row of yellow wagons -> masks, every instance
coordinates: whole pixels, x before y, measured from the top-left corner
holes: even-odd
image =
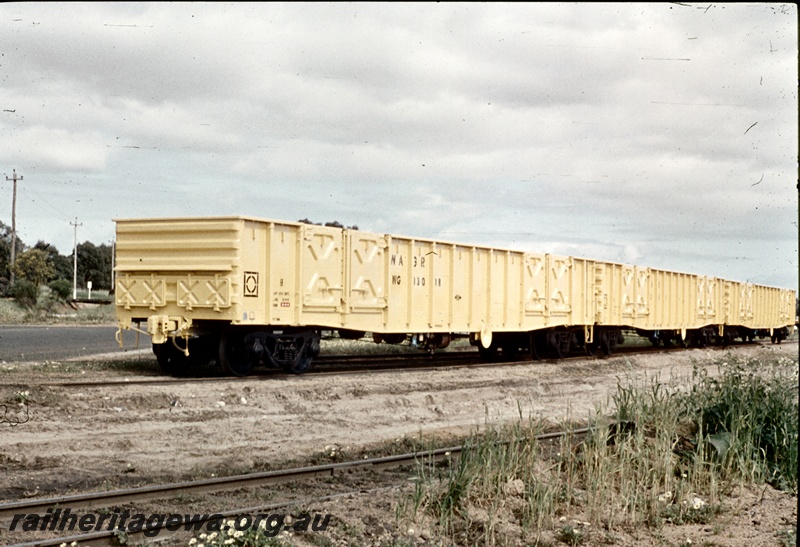
[[[560,357],[577,350],[611,352],[622,339],[623,330],[633,330],[657,344],[680,343],[698,345],[767,336],[778,342],[787,336],[795,318],[795,291],[709,277],[571,257],[524,252],[297,223],[238,216],[116,220],[116,309],[120,332],[129,328],[150,335],[159,364],[170,374],[181,374],[202,363],[217,360],[230,375],[245,375],[261,363],[301,374],[320,351],[321,332],[336,331],[344,338],[359,338],[370,332],[375,342],[400,343],[411,339],[416,346],[429,350],[446,347],[455,336],[466,336],[486,356],[497,353]]]

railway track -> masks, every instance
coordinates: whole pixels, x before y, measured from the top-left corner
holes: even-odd
[[[204,383],[269,381],[281,378],[312,378],[321,375],[373,374],[408,371],[440,370],[444,368],[478,368],[522,366],[538,363],[566,363],[609,357],[583,354],[574,354],[561,359],[547,359],[533,360],[499,356],[491,360],[482,359],[476,350],[433,354],[404,354],[341,356],[331,356],[318,358],[313,369],[300,376],[277,370],[263,370],[249,376],[241,377],[225,376],[217,374],[193,377],[145,376],[108,380],[41,382],[3,382],[0,386],[15,387],[25,387],[92,388],[115,387],[125,385],[171,385],[191,383]],[[628,356],[687,351],[690,349],[677,346],[667,347],[631,346],[618,348],[610,357]],[[705,349],[722,351],[738,347],[746,347],[755,345],[772,346],[771,342],[738,343],[728,346],[709,346]],[[798,340],[787,340],[783,344],[797,344]]]
[[[266,514],[279,509],[285,510],[294,506],[299,506],[330,501],[341,498],[367,494],[374,494],[389,490],[389,488],[377,488],[366,490],[360,489],[331,495],[289,500],[282,502],[224,511],[219,511],[213,514],[213,520],[221,519],[223,522],[244,515],[253,515]],[[111,544],[123,544],[118,539],[123,535],[116,531],[100,531],[90,533],[38,540],[28,542],[12,544],[8,547],[62,547],[66,545],[107,546]],[[145,545],[147,541],[152,539],[145,536],[145,530],[137,532],[128,531],[124,533],[125,544]],[[168,530],[165,526],[146,529],[148,533],[156,532],[159,541],[179,532]],[[204,526],[212,520],[204,515],[191,521],[190,526]]]
[[[0,522],[7,523],[19,515],[35,515],[54,514],[60,508],[68,508],[76,514],[78,510],[95,510],[180,496],[260,487],[285,483],[391,469],[414,465],[421,460],[430,463],[447,460],[467,449],[466,444],[448,447],[390,456],[282,470],[146,486],[141,487],[63,496],[15,501],[0,504]],[[114,529],[76,535],[50,538],[15,544],[17,547],[58,546],[64,544],[107,545],[121,532]],[[255,507],[251,507],[213,513],[207,520],[261,512],[297,504],[323,501],[345,495],[353,495],[354,491],[335,495],[292,500]],[[569,435],[580,437],[593,431],[590,427],[537,434],[533,440],[540,441],[554,440]],[[154,527],[125,533],[128,542],[137,540],[137,536],[158,529]]]

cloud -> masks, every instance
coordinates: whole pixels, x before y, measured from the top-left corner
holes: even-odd
[[[76,172],[91,171],[100,171],[106,167],[109,152],[98,141],[98,134],[94,132],[77,132],[62,128],[51,128],[39,126],[21,127],[13,132],[13,138],[5,138],[6,146],[4,154],[8,161],[15,163],[31,156],[37,157],[37,167],[44,170]]]
[[[692,4],[253,3],[23,4],[0,5],[0,134],[8,145],[0,152],[0,163],[26,176],[26,187],[38,195],[21,194],[19,222],[25,237],[50,240],[66,249],[73,243],[60,232],[78,217],[104,240],[114,237],[111,217],[185,215],[244,214],[281,219],[335,220],[369,230],[557,252],[692,271],[723,270],[751,279],[776,265],[769,278],[778,285],[797,286],[797,155],[798,127],[796,6],[772,4]],[[74,199],[74,191],[92,195],[92,202]],[[9,206],[0,200],[0,219],[7,217]]]

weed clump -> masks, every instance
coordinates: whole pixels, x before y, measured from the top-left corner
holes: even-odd
[[[543,424],[521,419],[514,426],[494,427],[471,437],[460,454],[443,467],[430,462],[419,465],[413,493],[401,505],[401,513],[414,518],[421,514],[434,521],[441,534],[457,544],[531,543],[542,544],[560,542],[572,545],[606,541],[614,528],[633,531],[642,526],[657,529],[668,524],[709,524],[721,511],[723,494],[736,485],[767,483],[796,495],[797,487],[797,439],[798,433],[797,360],[784,358],[769,362],[752,359],[719,363],[717,376],[696,368],[688,388],[686,380],[664,383],[656,379],[619,381],[611,412],[596,411],[590,434],[583,439],[569,429],[555,444],[535,439]]]
[[[705,441],[709,456],[709,465],[715,465],[723,478],[757,483],[767,482],[777,489],[797,493],[798,433],[797,367],[792,374],[789,359],[783,358],[777,364],[765,365],[757,361],[725,363],[718,378],[710,377],[705,369],[694,372],[697,380],[688,394],[683,397],[683,413],[696,419],[698,442]]]

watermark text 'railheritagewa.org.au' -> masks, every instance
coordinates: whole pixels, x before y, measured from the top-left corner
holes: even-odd
[[[222,514],[200,514],[154,513],[149,515],[127,511],[118,511],[102,514],[84,513],[74,513],[68,508],[48,509],[45,514],[31,513],[14,514],[8,531],[37,532],[35,531],[82,532],[118,531],[129,533],[141,533],[146,537],[156,537],[161,531],[216,532],[232,529],[238,531],[258,530],[265,537],[274,537],[282,531],[307,532],[322,532],[326,530],[330,520],[330,514],[316,514],[304,513],[294,516],[267,513],[243,514],[227,519]]]

